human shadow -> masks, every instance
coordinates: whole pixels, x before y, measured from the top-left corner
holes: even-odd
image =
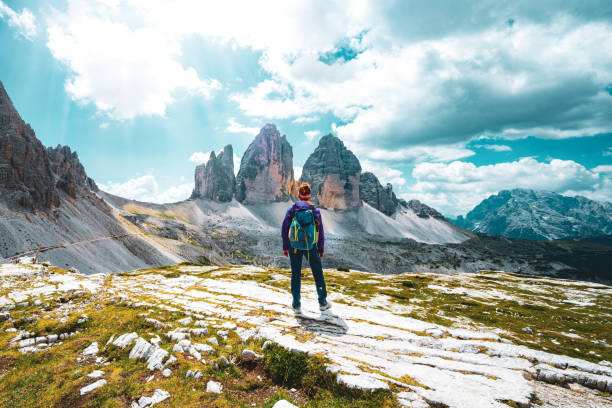
[[[321,315],[300,314],[295,316],[298,323],[302,328],[313,333],[336,337],[340,337],[346,334],[348,330],[348,325],[341,317],[328,310],[319,313]]]

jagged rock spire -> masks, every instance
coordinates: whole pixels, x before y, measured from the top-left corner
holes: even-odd
[[[197,166],[195,172],[195,187],[191,198],[205,198],[221,202],[230,202],[234,196],[236,181],[234,173],[233,150],[232,145],[227,145],[217,157],[214,151],[211,151],[208,162]]]

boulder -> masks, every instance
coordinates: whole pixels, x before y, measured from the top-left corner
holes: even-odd
[[[366,172],[362,174],[361,173],[359,190],[361,200],[366,203],[387,215],[392,215],[396,210],[399,202],[392,189],[392,185],[388,183],[385,188],[383,187],[376,176],[370,172]]]
[[[195,187],[192,194],[192,198],[204,198],[220,202],[227,202],[231,201],[234,195],[236,187],[236,180],[234,172],[233,150],[231,145],[227,145],[217,157],[214,151],[211,152],[207,163],[197,166],[195,172]]]
[[[285,135],[282,136],[274,124],[266,124],[248,147],[242,158],[240,168],[236,180],[236,199],[243,204],[257,204],[284,201],[290,198],[290,187],[293,180],[293,151]]]
[[[360,194],[361,167],[358,159],[344,144],[339,138],[330,134],[321,138],[318,146],[309,157],[304,165],[301,180],[310,183],[312,191],[312,201],[325,208],[343,210],[357,207],[361,205]]]

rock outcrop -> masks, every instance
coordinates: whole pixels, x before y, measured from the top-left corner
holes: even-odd
[[[211,152],[207,163],[197,166],[195,172],[195,187],[191,198],[204,198],[220,202],[230,202],[234,195],[236,187],[236,180],[234,172],[233,150],[231,145],[227,145],[217,157],[214,151]]]
[[[570,237],[583,237],[612,234],[612,203],[594,201],[581,196],[569,197],[552,192],[523,189],[516,189],[502,191],[485,199],[464,217],[460,217],[455,221],[458,225],[475,231],[514,238],[538,240],[546,240]]]
[[[54,148],[50,147],[46,149],[52,171],[55,175],[56,183],[56,187],[67,193],[70,197],[75,198],[83,197],[93,191],[98,191],[98,187],[92,179],[88,177],[82,164],[80,163],[77,152],[72,152],[70,147],[59,145]]]
[[[359,190],[361,200],[389,216],[395,212],[399,204],[399,201],[393,191],[392,186],[389,182],[385,187],[383,187],[376,176],[370,172],[366,172],[362,174],[361,173]]]
[[[407,202],[400,200],[401,204],[409,208],[419,217],[422,218],[427,218],[446,219],[443,215],[436,210],[422,203],[418,200],[410,200]]]
[[[0,81],[0,197],[11,208],[23,208],[28,210],[57,207],[60,203],[60,197],[56,187],[55,178],[45,149],[30,126],[23,121],[13,105],[2,83]]]
[[[242,158],[240,168],[236,180],[236,199],[240,202],[246,204],[259,204],[287,200],[290,196],[290,186],[293,180],[293,155],[292,148],[285,136],[281,136],[275,125],[267,123],[260,131],[254,141],[250,144]]]
[[[361,205],[360,194],[361,167],[358,159],[351,151],[347,149],[339,138],[330,134],[321,138],[318,146],[307,160],[303,168],[301,180],[310,183],[312,190],[312,200],[321,206],[328,209],[343,210],[357,207]]]

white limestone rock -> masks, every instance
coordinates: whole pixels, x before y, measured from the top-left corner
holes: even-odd
[[[183,326],[187,326],[191,323],[193,319],[189,316],[182,319],[177,320],[177,323],[181,324]]]
[[[80,394],[81,396],[85,395],[98,388],[106,384],[108,382],[104,379],[101,379],[87,386],[81,388],[80,390]]]
[[[150,397],[142,396],[139,400],[132,403],[131,408],[148,408],[154,405],[164,401],[170,397],[169,393],[161,389],[155,389],[154,394]]]
[[[279,400],[274,404],[272,408],[298,408],[297,406],[285,400]]]
[[[88,374],[87,375],[87,376],[94,379],[98,379],[102,377],[104,373],[102,370],[96,370]]]
[[[192,345],[194,349],[201,353],[212,353],[214,350],[210,345],[201,343],[193,343]]]
[[[219,394],[222,392],[222,385],[218,382],[217,382],[210,380],[207,384],[206,392],[210,393],[214,393]]]
[[[241,355],[241,357],[242,361],[246,362],[253,361],[262,357],[262,356],[249,349],[244,349]]]
[[[207,340],[207,341],[211,344],[215,346],[219,346],[219,345],[218,341],[216,337],[212,337]]]
[[[123,349],[130,345],[133,342],[138,338],[138,334],[134,332],[130,333],[127,333],[122,335],[118,337],[112,341],[112,344]]]
[[[202,377],[203,375],[201,371],[199,370],[188,370],[186,374],[185,378],[191,378],[198,379]]]
[[[98,343],[96,342],[92,342],[88,347],[83,350],[82,355],[86,356],[90,356],[97,355],[99,351]]]

